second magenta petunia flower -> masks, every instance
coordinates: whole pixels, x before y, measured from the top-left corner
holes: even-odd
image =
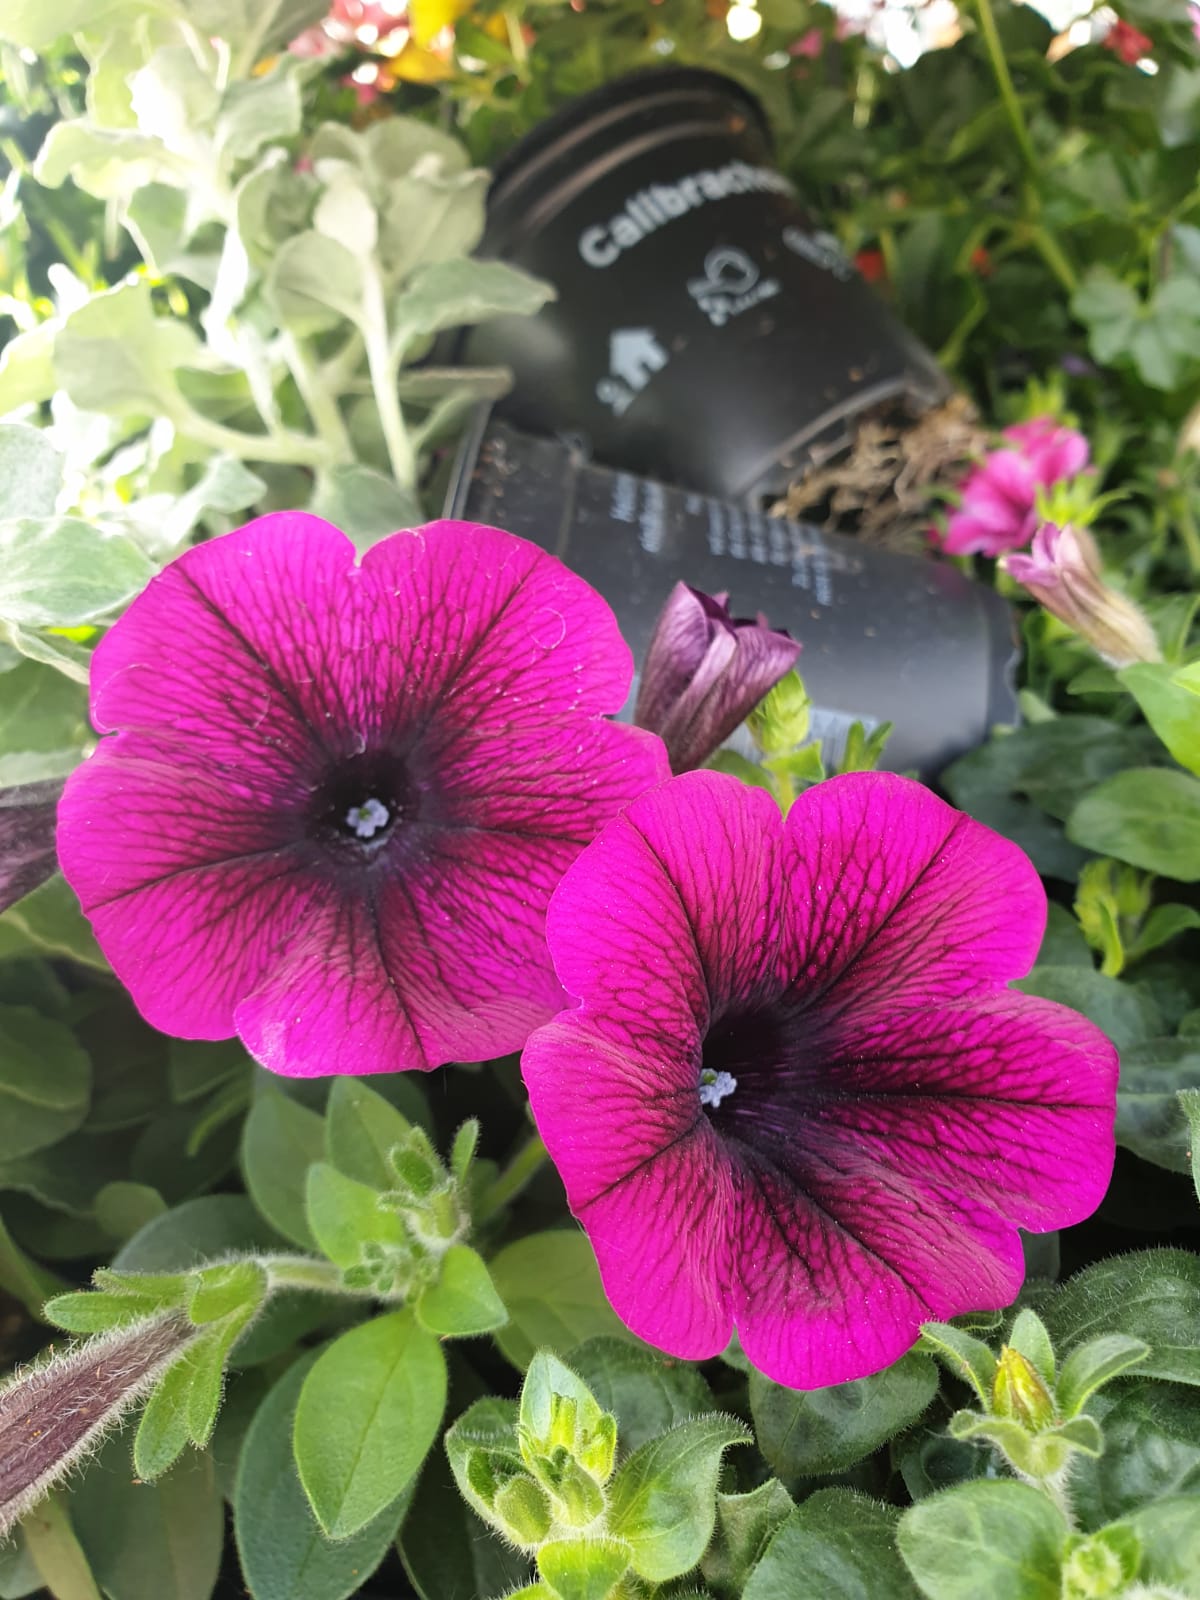
[[[186,1038],[240,1037],[270,1070],[292,1075],[394,1071],[511,1052],[563,1002],[543,941],[548,896],[581,847],[632,797],[668,774],[664,748],[652,735],[605,720],[625,702],[633,664],[609,608],[591,588],[533,545],[495,529],[448,522],[391,535],[361,558],[339,530],[306,514],[274,514],[183,554],[152,582],[96,649],[92,672],[92,721],[108,737],[69,780],[59,811],[59,858],[109,960],[150,1023]]]
[[[1097,1027],[1067,1008],[1006,989],[1034,963],[1046,920],[1045,896],[1034,868],[1019,849],[909,780],[876,772],[831,779],[802,794],[783,821],[771,796],[716,773],[689,773],[640,797],[582,853],[551,900],[547,932],[560,980],[580,1004],[531,1035],[522,1065],[539,1129],[594,1247],[611,1304],[635,1333],[681,1358],[704,1359],[723,1351],[736,1327],[748,1359],[779,1383],[811,1389],[880,1371],[912,1345],[923,1321],[1010,1304],[1023,1278],[1019,1227],[1040,1232],[1082,1220],[1101,1200],[1112,1168],[1117,1053]]]

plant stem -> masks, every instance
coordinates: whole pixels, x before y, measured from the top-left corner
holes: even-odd
[[[397,393],[396,368],[390,350],[386,307],[382,281],[374,259],[368,259],[362,266],[363,299],[364,303],[362,327],[370,376],[378,415],[395,481],[402,488],[416,490],[417,457],[404,420]]]
[[[1038,171],[1039,162],[1008,66],[992,9],[991,0],[975,0],[982,35],[1001,99],[1022,157],[1028,169],[1032,172]]]
[[[1181,541],[1188,557],[1193,575],[1200,575],[1200,531],[1192,512],[1186,490],[1179,494],[1176,521]]]
[[[267,1273],[271,1290],[298,1289],[314,1292],[333,1292],[343,1295],[347,1293],[340,1270],[331,1263],[313,1257],[282,1255],[262,1258],[260,1264]]]
[[[334,459],[339,462],[353,462],[354,451],[334,394],[319,378],[306,345],[288,329],[281,334],[281,351],[316,431],[326,443]]]
[[[1050,232],[1040,224],[1034,224],[1030,230],[1030,238],[1048,266],[1068,293],[1073,295],[1078,287],[1078,276],[1058,242]]]
[[[546,1160],[548,1153],[540,1137],[535,1133],[521,1147],[506,1167],[483,1194],[473,1220],[477,1225],[488,1221],[513,1199],[533,1178]]]
[[[182,403],[172,411],[171,419],[186,436],[213,449],[242,459],[267,463],[313,467],[333,464],[332,454],[325,440],[284,430],[275,434],[255,434],[227,427],[204,416],[188,405]]]

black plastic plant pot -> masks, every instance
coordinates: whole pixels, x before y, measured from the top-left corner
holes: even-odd
[[[707,71],[681,68],[632,74],[570,104],[521,141],[499,167],[491,193],[483,253],[521,266],[555,284],[559,297],[535,318],[498,319],[468,334],[459,355],[468,364],[505,364],[516,378],[499,414],[527,431],[578,437],[596,460],[725,497],[760,500],[785,488],[814,445],[849,436],[855,416],[891,401],[918,412],[946,397],[950,388],[933,360],[858,275],[833,240],[804,213],[789,182],[774,168],[765,121],[756,100],[736,83]]]
[[[445,515],[504,527],[543,546],[592,584],[610,602],[640,668],[662,603],[679,580],[712,594],[728,590],[735,613],[751,617],[760,611],[803,643],[798,667],[814,704],[811,729],[831,767],[840,761],[851,725],[859,720],[868,731],[889,720],[894,726],[883,765],[929,776],[984,740],[994,725],[1018,720],[1012,681],[1016,658],[1012,612],[992,588],[969,580],[953,566],[893,552],[635,474],[598,467],[556,439],[523,433],[482,413],[464,441],[445,503]]]

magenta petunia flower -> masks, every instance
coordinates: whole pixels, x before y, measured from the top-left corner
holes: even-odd
[[[582,1002],[530,1036],[522,1065],[539,1129],[594,1247],[611,1304],[634,1332],[680,1358],[705,1359],[724,1349],[736,1327],[748,1359],[777,1382],[806,1389],[858,1378],[885,1367],[911,1346],[923,1321],[1010,1304],[1023,1280],[1019,1228],[1046,1231],[1087,1217],[1103,1196],[1113,1161],[1117,1053],[1095,1026],[1067,1008],[1005,988],[1033,965],[1045,924],[1046,899],[1034,868],[1018,848],[909,780],[878,772],[833,778],[802,794],[784,820],[770,795],[717,773],[689,773],[639,798],[583,852],[551,899],[547,935],[562,985]]]
[[[623,804],[668,773],[659,740],[602,718],[625,701],[633,664],[610,610],[590,587],[533,545],[495,529],[448,521],[390,536],[361,558],[339,530],[307,514],[276,514],[185,553],[155,578],[95,650],[91,687],[93,723],[109,737],[69,780],[59,811],[59,858],[109,960],[150,1023],[185,1038],[240,1037],[263,1065],[289,1075],[391,1071],[510,1052],[563,1002],[544,944],[548,895],[579,850]]]
[[[1088,529],[1044,523],[1037,529],[1029,554],[1012,554],[1004,558],[1003,566],[1036,600],[1085,639],[1108,664],[1119,668],[1138,662],[1158,662],[1163,658],[1150,619],[1129,599],[1104,582],[1101,553]]]
[[[734,618],[729,612],[727,592],[712,596],[681,582],[673,587],[660,613],[645,658],[634,715],[634,723],[659,735],[666,745],[673,773],[680,773],[702,765],[795,665],[802,647],[784,631],[772,629],[761,612],[755,619]]]
[[[1045,415],[1004,429],[1003,437],[1010,447],[991,452],[967,475],[961,486],[961,505],[949,516],[941,547],[949,555],[977,553],[993,556],[1029,545],[1038,524],[1037,491],[1079,474],[1089,463],[1089,445],[1085,436]]]

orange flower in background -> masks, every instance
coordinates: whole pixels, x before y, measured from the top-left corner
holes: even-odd
[[[1102,41],[1103,47],[1118,56],[1121,61],[1128,65],[1133,65],[1150,53],[1154,47],[1154,40],[1123,19],[1118,19]]]
[[[990,277],[995,270],[989,253],[985,247],[979,245],[971,253],[969,259],[969,266],[974,273],[981,277]]]

